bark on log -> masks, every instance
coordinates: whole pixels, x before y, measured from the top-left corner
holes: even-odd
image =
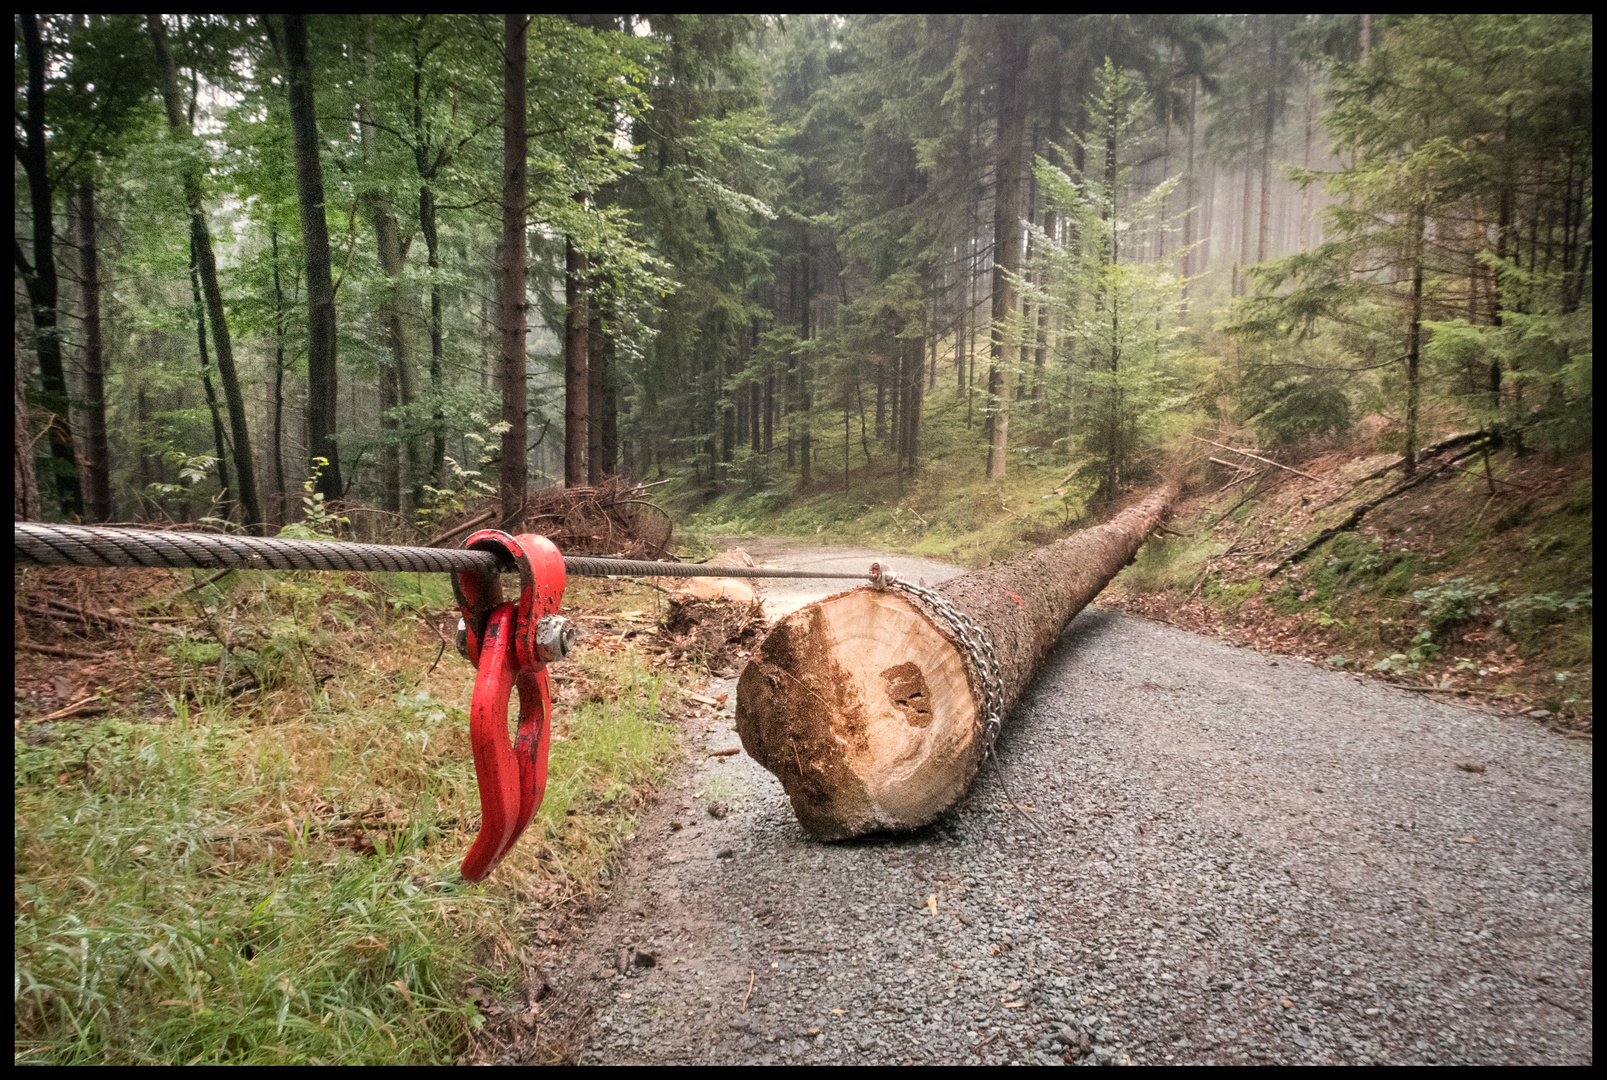
[[[737,688],[736,724],[745,751],[780,779],[805,830],[819,839],[840,839],[869,832],[913,829],[934,819],[963,795],[984,756],[982,693],[961,646],[907,594],[862,587],[803,608],[779,621],[743,672]],[[1067,624],[1127,565],[1178,495],[1177,484],[1167,483],[1111,521],[995,567],[951,579],[934,590],[988,631],[1001,672],[1005,715],[1019,701]]]

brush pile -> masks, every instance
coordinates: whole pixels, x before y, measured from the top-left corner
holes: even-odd
[[[612,477],[600,485],[568,488],[554,487],[531,493],[524,509],[524,530],[548,537],[564,554],[620,557],[630,559],[655,560],[668,559],[673,527],[670,517],[647,498],[643,488]]]
[[[762,637],[765,627],[762,607],[759,602],[740,602],[727,599],[701,599],[693,597],[677,597],[669,600],[660,627],[659,637],[674,658],[700,660],[711,676],[721,677],[732,673],[729,669],[736,663],[746,659]]]

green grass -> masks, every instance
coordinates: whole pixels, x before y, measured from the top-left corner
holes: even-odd
[[[676,736],[658,710],[669,685],[633,652],[584,651],[566,670],[588,677],[589,698],[558,709],[548,791],[538,818],[503,865],[481,886],[462,882],[457,868],[479,818],[466,718],[473,671],[452,653],[426,678],[437,649],[407,621],[401,581],[368,582],[387,595],[346,602],[347,646],[314,662],[339,668],[319,692],[294,674],[250,704],[213,700],[204,688],[197,708],[175,694],[173,719],[161,725],[119,719],[36,728],[14,742],[14,1039],[16,1060],[32,1064],[446,1064],[460,1054],[479,1018],[464,988],[515,982],[522,921],[532,905],[596,888],[646,792],[678,752]],[[260,597],[249,580],[213,598],[244,622],[267,627],[286,612],[247,603]],[[419,602],[444,578],[424,576]]]
[[[871,439],[873,458],[867,464],[855,419],[848,489],[844,490],[840,441],[834,455],[819,455],[811,489],[801,492],[792,476],[760,485],[738,480],[731,491],[709,500],[683,495],[675,513],[679,530],[698,534],[704,547],[726,546],[732,534],[782,535],[895,550],[974,567],[1008,558],[1069,533],[1084,511],[1088,491],[1073,486],[1066,498],[1053,493],[1076,464],[1058,449],[1035,446],[1026,403],[1018,403],[1011,430],[1016,441],[1005,480],[988,480],[984,475],[985,454],[979,408],[972,428],[965,427],[965,399],[940,380],[939,389],[928,397],[923,418],[921,466],[900,488],[888,455]]]

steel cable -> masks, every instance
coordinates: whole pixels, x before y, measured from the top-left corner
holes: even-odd
[[[26,522],[14,522],[14,565],[335,571],[447,572],[470,570],[513,572],[513,564],[488,551],[367,544]],[[868,578],[869,574],[656,562],[565,555],[566,574],[581,577],[700,577],[849,579]]]

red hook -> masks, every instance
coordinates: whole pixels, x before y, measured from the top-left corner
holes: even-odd
[[[552,709],[546,664],[567,654],[574,638],[574,627],[557,614],[566,580],[561,552],[545,537],[528,533],[516,537],[495,529],[471,534],[464,547],[501,553],[514,561],[522,580],[518,602],[504,602],[499,574],[465,570],[452,576],[462,616],[459,629],[459,648],[478,669],[470,712],[470,734],[482,811],[482,826],[461,867],[464,879],[482,881],[510,851],[539,807],[546,788]],[[521,698],[517,737],[510,743],[507,714],[512,691],[516,685]]]

